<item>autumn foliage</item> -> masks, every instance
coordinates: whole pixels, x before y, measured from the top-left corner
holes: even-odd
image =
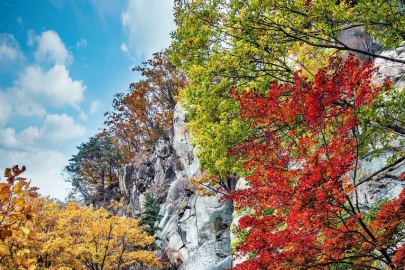
[[[83,207],[75,203],[62,203],[52,199],[39,197],[35,187],[30,187],[29,183],[19,176],[26,168],[15,166],[11,169],[6,169],[5,174],[8,182],[0,184],[0,269],[88,269],[92,270],[111,269],[126,269],[130,266],[142,267],[159,266],[158,260],[153,252],[146,249],[155,241],[154,237],[148,235],[136,219],[117,216],[110,213],[103,208],[96,210],[91,207]]]
[[[369,145],[361,142],[363,134],[359,127],[360,111],[368,108],[378,94],[390,88],[390,81],[385,81],[382,86],[375,86],[372,82],[372,75],[376,70],[371,63],[363,64],[351,54],[347,59],[334,56],[326,68],[319,69],[312,83],[296,71],[293,83],[280,84],[275,82],[270,85],[268,93],[261,94],[254,90],[240,93],[234,88],[230,91],[240,104],[242,118],[252,122],[255,134],[229,153],[244,160],[245,171],[252,173],[247,178],[248,188],[236,191],[229,196],[239,209],[244,209],[244,216],[240,218],[237,231],[243,239],[237,247],[238,254],[246,257],[245,261],[234,269],[290,269],[380,269],[384,268],[403,269],[405,258],[405,247],[400,245],[404,242],[405,191],[396,199],[369,212],[360,209],[357,194],[358,185],[362,182],[361,176],[357,175],[361,155]]]
[[[145,61],[142,66],[135,67],[132,71],[140,71],[143,78],[135,83],[131,83],[127,93],[117,93],[113,101],[113,110],[105,113],[107,118],[104,124],[106,132],[116,139],[121,148],[122,152],[129,155],[143,149],[148,149],[159,136],[172,127],[173,113],[176,102],[174,98],[178,94],[179,90],[185,86],[186,82],[186,78],[183,72],[170,63],[165,52],[154,53],[153,58]]]
[[[4,264],[10,267],[33,269],[37,259],[30,254],[29,243],[33,236],[33,232],[27,228],[27,224],[31,221],[36,210],[29,202],[37,197],[37,188],[30,187],[30,183],[20,176],[26,169],[24,165],[20,170],[19,166],[14,166],[11,168],[7,168],[4,175],[6,178],[6,183],[0,183],[0,266]]]
[[[83,265],[86,269],[96,270],[101,269],[124,269],[129,266],[149,266],[159,264],[153,252],[144,250],[153,242],[154,238],[148,235],[138,224],[138,220],[116,216],[111,214],[103,208],[95,211],[91,208],[78,206],[76,203],[69,203],[67,206],[62,208],[57,215],[58,219],[52,232],[49,232],[52,236],[44,245],[42,252],[49,254],[50,261],[50,265],[70,267],[76,269]]]

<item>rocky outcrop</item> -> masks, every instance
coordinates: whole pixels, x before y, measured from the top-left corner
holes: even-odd
[[[179,162],[173,147],[173,131],[170,132],[160,137],[152,149],[139,154],[135,163],[125,166],[123,177],[119,180],[119,185],[121,192],[125,199],[126,203],[129,207],[133,214],[142,211],[143,200],[145,192],[152,192],[160,203],[166,202],[167,192],[172,182],[174,182],[181,169],[175,166]]]
[[[124,174],[119,183],[120,190],[133,214],[142,211],[144,194],[151,191],[161,204],[161,212],[162,218],[159,225],[162,229],[157,236],[161,239],[158,243],[162,251],[162,255],[169,263],[173,269],[193,270],[222,269],[232,268],[229,226],[232,220],[233,206],[231,202],[219,202],[219,196],[207,197],[200,197],[190,181],[190,177],[198,177],[200,170],[198,166],[198,161],[190,144],[190,137],[185,128],[185,111],[177,105],[174,115],[174,127],[172,131],[161,137],[150,151],[144,153],[135,163],[127,165],[124,169]]]
[[[360,166],[362,176],[363,174],[363,179],[369,177],[371,181],[366,181],[358,187],[358,199],[360,207],[367,210],[374,204],[383,198],[390,199],[396,198],[405,186],[405,183],[399,179],[399,175],[404,170],[405,162],[400,162],[395,166],[388,169],[384,169],[388,158],[395,153],[392,151],[387,151],[378,158],[371,160],[373,161],[362,160]],[[375,64],[379,69],[375,77],[376,82],[381,83],[387,76],[391,80],[397,89],[403,89],[405,86],[405,65],[401,63],[386,60],[379,58],[375,60]],[[394,50],[383,52],[382,55],[393,58],[405,60],[405,43],[403,45]]]
[[[361,172],[364,176],[363,179],[376,174],[374,177],[360,185],[357,189],[358,191],[358,200],[360,208],[367,211],[373,205],[383,198],[389,199],[397,198],[400,193],[405,186],[405,182],[400,180],[399,176],[404,170],[404,163],[402,162],[395,166],[388,169],[384,170],[384,166],[386,166],[386,159],[394,153],[388,152],[371,161],[367,161],[363,160],[361,166]],[[382,173],[375,174],[380,171]]]
[[[390,61],[379,58],[375,60],[375,65],[380,68],[377,73],[377,77],[380,81],[386,77],[389,77],[397,88],[401,89],[405,87],[405,64]],[[405,60],[405,41],[403,45],[395,49],[395,50],[383,52],[382,55],[388,57],[403,60]]]

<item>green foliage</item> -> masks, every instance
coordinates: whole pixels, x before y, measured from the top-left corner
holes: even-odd
[[[83,143],[77,147],[78,153],[69,160],[69,164],[65,167],[65,171],[68,173],[68,177],[67,181],[71,182],[75,192],[79,191],[82,196],[87,197],[98,194],[103,194],[105,187],[117,184],[118,182],[118,170],[124,160],[124,156],[119,149],[114,143],[111,137],[110,137],[104,133],[100,133],[90,138],[88,142]]]
[[[373,221],[374,221],[377,216],[379,212],[381,207],[388,202],[388,199],[386,198],[382,198],[376,202],[370,209],[365,215],[363,219],[366,224],[368,224]]]
[[[269,0],[237,1],[216,0],[188,1],[176,0],[175,5],[175,20],[178,27],[173,33],[174,41],[171,48],[173,57],[182,67],[187,66],[186,70],[188,75],[189,69],[202,66],[221,78],[228,78],[240,85],[252,81],[259,90],[258,83],[265,83],[268,79],[261,76],[271,77],[276,80],[287,79],[292,72],[297,60],[291,56],[291,49],[299,44],[304,44],[321,49],[351,51],[381,57],[380,53],[375,55],[366,48],[344,43],[339,35],[345,30],[351,30],[361,38],[360,43],[369,35],[371,40],[377,40],[386,48],[393,48],[401,43],[405,34],[404,17],[399,14],[403,7],[403,3],[398,0],[394,1],[376,0],[341,1],[329,0],[324,1],[316,0],[303,0],[291,1]],[[305,66],[304,61],[298,64]]]
[[[236,253],[237,249],[238,246],[243,243],[246,242],[248,235],[249,237],[249,233],[248,229],[238,230],[236,224],[232,224],[230,230],[232,234],[233,234],[235,238],[232,242],[231,245],[231,249],[233,253]]]
[[[402,110],[405,106],[405,91],[402,89],[391,88],[377,96],[375,101],[367,108],[363,108],[360,113],[360,125],[359,140],[362,145],[367,145],[367,147],[360,149],[360,155],[367,158],[370,160],[389,150],[397,150],[395,154],[390,157],[389,163],[393,164],[405,154],[403,152],[398,150],[405,145],[405,115]]]
[[[150,236],[154,236],[161,228],[156,225],[162,217],[159,213],[160,207],[152,193],[145,193],[145,200],[143,206],[144,210],[140,213],[135,215],[135,218],[139,219],[139,225],[143,227],[144,231],[148,233]],[[153,242],[149,247],[150,250],[155,250],[158,248],[156,242]],[[155,238],[157,241],[158,239],[156,236]]]
[[[275,209],[271,208],[272,207],[268,207],[264,209],[262,213],[262,216],[269,216],[274,214],[275,213]]]
[[[250,126],[249,122],[244,121],[239,118],[239,105],[231,97],[229,90],[231,84],[224,79],[218,84],[213,83],[208,86],[193,83],[186,87],[184,91],[180,93],[180,97],[182,104],[187,111],[187,129],[192,135],[194,145],[199,145],[196,149],[196,153],[200,160],[201,167],[205,168],[207,173],[211,175],[217,175],[222,180],[226,178],[232,172],[243,174],[241,167],[236,161],[234,157],[227,155],[228,151],[235,146],[240,141],[246,139],[249,134]],[[204,71],[198,71],[194,74],[193,70],[190,76],[204,76]]]

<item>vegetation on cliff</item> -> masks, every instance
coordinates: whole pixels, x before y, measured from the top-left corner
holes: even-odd
[[[372,60],[379,58],[403,64],[404,59],[388,57],[381,51],[398,47],[404,39],[404,1],[315,1],[280,1],[276,0],[226,1],[218,0],[184,1],[179,0],[174,2],[177,28],[173,33],[174,40],[170,49],[170,59],[188,75],[189,83],[179,95],[180,101],[188,112],[188,128],[192,135],[201,164],[206,173],[195,182],[214,187],[220,192],[229,194],[223,198],[233,200],[243,214],[236,229],[239,238],[236,253],[246,259],[237,269],[291,269],[312,268],[321,269],[386,268],[397,269],[403,266],[404,192],[400,193],[398,198],[380,201],[369,209],[360,206],[358,195],[360,186],[385,177],[395,180],[399,186],[404,176],[400,170],[390,173],[404,164],[404,114],[400,104],[405,102],[403,91],[393,88],[389,81],[377,82],[374,78],[378,69],[373,68]],[[361,162],[388,156],[383,166],[368,174],[361,170]],[[232,184],[224,186],[230,175],[246,176],[247,188],[235,191]]]
[[[405,1],[365,0],[296,0],[202,0],[194,1],[174,0],[174,12],[177,29],[172,33],[173,43],[167,52],[160,52],[133,70],[142,72],[143,79],[130,85],[127,92],[115,94],[111,111],[107,112],[103,130],[78,147],[78,153],[72,156],[65,170],[75,192],[86,199],[104,197],[107,188],[117,186],[121,166],[141,156],[152,147],[157,138],[172,128],[173,114],[177,99],[187,111],[187,127],[191,134],[204,173],[194,182],[222,194],[224,199],[232,200],[242,216],[235,229],[237,240],[235,246],[236,255],[246,259],[235,269],[401,269],[405,267],[405,191],[398,192],[397,198],[384,198],[373,205],[360,205],[359,187],[388,177],[400,186],[405,177],[403,166],[405,162],[405,91],[395,88],[390,80],[377,81],[373,59],[380,58],[405,65],[405,59],[386,56],[382,51],[400,46],[405,36]],[[140,220],[116,216],[101,208],[96,210],[73,203],[66,204],[38,196],[35,188],[18,176],[26,169],[16,166],[5,171],[6,183],[0,183],[0,263],[10,269],[62,267],[96,269],[120,269],[130,266],[159,266],[154,254],[159,209],[153,197],[146,195],[145,211],[136,216]],[[362,164],[377,158],[385,163],[371,172],[362,172]],[[247,184],[244,189],[234,190],[238,177],[245,177]]]

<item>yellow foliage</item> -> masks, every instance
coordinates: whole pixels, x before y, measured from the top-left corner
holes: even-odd
[[[0,183],[0,269],[98,269],[124,269],[129,266],[160,266],[159,262],[153,251],[145,250],[155,239],[147,234],[138,224],[138,220],[114,215],[102,208],[96,211],[91,207],[82,207],[75,203],[64,204],[51,199],[38,197],[35,188],[30,188],[28,183],[22,178],[16,177],[26,169],[20,170],[16,166],[6,171],[7,183]],[[122,203],[116,203],[111,206],[115,211]]]
[[[38,196],[36,187],[30,187],[30,183],[26,182],[24,178],[18,176],[25,171],[25,165],[20,169],[17,165],[6,169],[4,174],[7,179],[5,183],[0,183],[0,266],[4,265],[11,268],[28,269],[35,269],[36,259],[30,251],[28,246],[34,233],[25,225],[32,219],[35,210],[29,202]]]
[[[96,211],[89,207],[81,207],[74,203],[69,203],[66,208],[61,209],[58,213],[58,221],[55,227],[56,236],[45,244],[43,252],[50,254],[52,265],[55,265],[75,268],[81,265],[85,266],[90,269],[121,269],[128,266],[137,265],[148,265],[146,266],[158,265],[158,261],[153,252],[142,250],[153,242],[154,238],[146,234],[138,224],[138,220],[122,217],[112,215],[102,208]]]
[[[215,188],[218,184],[219,181],[218,176],[212,175],[210,175],[204,172],[203,172],[196,178],[192,177],[190,178],[190,182],[196,186],[199,195],[202,196],[212,196],[216,195]]]
[[[312,81],[314,74],[321,68],[326,66],[331,56],[337,53],[337,49],[327,49],[319,48],[300,42],[295,42],[292,46],[289,52],[295,59],[296,66],[294,67],[298,70],[302,70],[301,71],[302,76],[306,77]]]

